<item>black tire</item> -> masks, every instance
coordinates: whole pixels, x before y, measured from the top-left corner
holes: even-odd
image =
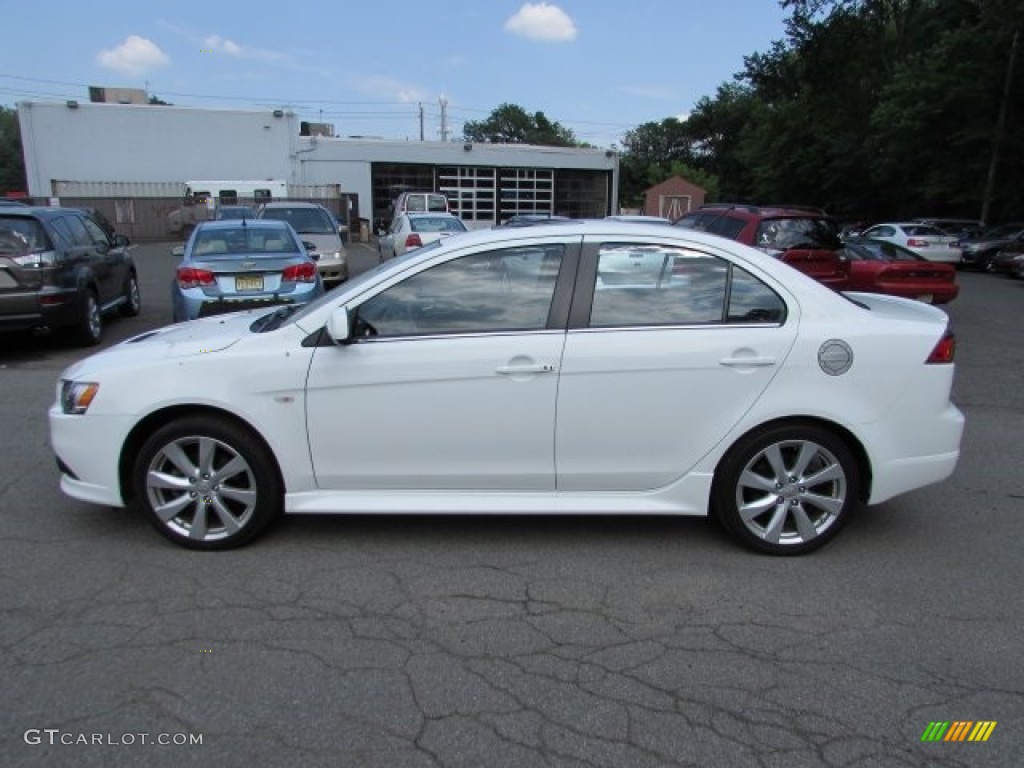
[[[283,508],[283,489],[275,462],[261,440],[249,430],[223,417],[203,415],[178,419],[157,430],[143,445],[136,459],[132,477],[136,503],[158,531],[173,542],[190,549],[217,550],[233,548],[251,541],[280,516]]]
[[[813,424],[782,424],[753,433],[742,439],[728,452],[719,465],[712,490],[712,504],[715,515],[727,530],[744,545],[759,552],[774,555],[799,555],[815,550],[830,541],[840,530],[859,503],[860,480],[857,462],[845,442],[826,429]]]
[[[89,289],[83,295],[79,319],[75,327],[75,336],[80,343],[85,346],[95,346],[101,342],[103,329],[103,321],[97,295],[93,290]]]
[[[134,317],[140,314],[141,310],[141,295],[139,289],[137,275],[133,272],[129,272],[125,282],[124,291],[124,301],[119,308],[120,314],[125,317]]]

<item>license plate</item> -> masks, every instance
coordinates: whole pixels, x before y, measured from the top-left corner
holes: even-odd
[[[235,287],[237,291],[262,291],[264,282],[261,275],[253,276],[237,276],[235,282]]]
[[[927,303],[933,303],[933,295],[931,294],[918,295],[918,300]]]

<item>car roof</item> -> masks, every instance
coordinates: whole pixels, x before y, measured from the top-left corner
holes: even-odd
[[[440,217],[457,218],[459,217],[450,212],[442,211],[430,212],[418,211],[416,212],[406,212],[402,214],[410,218],[436,218]]]
[[[275,201],[262,204],[260,208],[309,208],[326,209],[320,204],[304,201]]]
[[[23,206],[15,205],[13,206],[4,206],[0,207],[0,215],[7,216],[13,215],[28,218],[41,218],[48,219],[53,218],[62,214],[72,213],[76,213],[80,215],[85,215],[84,209],[77,207],[31,206]]]
[[[210,230],[234,229],[247,228],[272,229],[285,229],[291,226],[288,223],[277,219],[244,219],[245,223],[240,219],[220,219],[216,220],[206,220],[202,221],[197,224],[197,229]]]

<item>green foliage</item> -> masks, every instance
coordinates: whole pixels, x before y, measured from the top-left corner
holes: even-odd
[[[688,119],[646,124],[626,134],[622,162],[622,200],[639,195],[651,179],[661,179],[674,161],[717,180],[720,200],[819,204],[838,214],[870,218],[929,214],[975,216],[987,208],[994,219],[1024,218],[1024,187],[1019,182],[1024,156],[1024,54],[1018,50],[1016,68],[1010,70],[1012,43],[1024,24],[1023,0],[782,0],[789,13],[786,39],[747,57],[734,82],[721,85],[714,97],[701,98]]]
[[[580,145],[572,131],[556,122],[551,121],[541,111],[531,115],[517,105],[505,103],[497,107],[485,120],[465,122],[463,129],[463,136],[466,141],[486,143],[521,143],[544,146],[553,146],[576,147]]]
[[[26,178],[20,134],[20,129],[16,109],[0,106],[0,197],[10,192],[27,190]]]

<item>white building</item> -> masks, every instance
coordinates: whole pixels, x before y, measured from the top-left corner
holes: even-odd
[[[338,185],[346,198],[341,218],[381,220],[396,192],[408,189],[440,191],[448,195],[454,209],[471,227],[490,226],[520,212],[543,212],[582,217],[602,216],[617,210],[618,156],[606,150],[452,142],[425,142],[300,136],[300,120],[289,110],[241,111],[168,106],[68,102],[21,102],[18,107],[30,197],[51,198],[70,182],[91,184],[104,181],[112,189],[160,190],[177,189],[186,179],[282,179],[293,185]]]

